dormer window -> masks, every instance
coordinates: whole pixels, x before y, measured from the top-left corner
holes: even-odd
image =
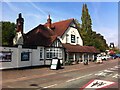
[[[75,35],[72,35],[71,33],[71,43],[75,43]]]

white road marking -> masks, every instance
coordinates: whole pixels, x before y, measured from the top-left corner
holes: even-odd
[[[80,77],[76,78],[76,80],[81,78],[93,75],[94,74],[90,74]]]
[[[69,79],[71,80],[67,80],[66,82],[70,82],[75,80],[77,79]]]
[[[104,70],[100,71],[94,75],[101,76],[107,76],[105,75],[111,76],[113,74],[108,75],[109,73],[113,73],[115,71],[107,70]]]
[[[104,72],[99,72],[94,75],[101,76],[106,76],[108,74]]]
[[[118,69],[120,67],[116,66],[114,68]]]
[[[119,78],[120,76],[120,75],[116,74],[115,75],[111,77],[115,78]]]
[[[109,69],[114,71],[119,69],[113,68],[109,68]]]
[[[90,74],[83,76],[72,79],[66,81],[66,82],[70,82],[76,80],[86,77],[93,75],[94,74]]]
[[[107,76],[112,76],[114,74],[111,74]]]
[[[105,70],[103,71],[106,72],[111,73],[115,71]]]
[[[120,75],[116,74],[117,75],[112,74],[116,71],[114,70],[118,70],[119,67],[117,66],[119,65],[115,66],[112,68],[110,68],[100,71],[94,75],[101,76],[110,76],[114,78],[116,78],[120,77]],[[113,75],[115,76],[112,76]]]
[[[57,85],[59,84],[55,84],[48,86],[42,88],[49,88]]]

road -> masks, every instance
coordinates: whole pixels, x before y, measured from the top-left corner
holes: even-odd
[[[118,65],[118,59],[115,59],[113,60],[104,61],[103,64],[95,64],[94,62],[90,62],[89,65],[83,65],[83,63],[78,64],[69,66],[64,66],[64,68],[63,69],[55,70],[51,70],[47,67],[41,68],[25,69],[19,70],[8,70],[2,71],[2,87],[5,88],[20,88],[40,90],[49,88],[49,89],[53,90],[53,88],[59,88],[63,90],[68,89],[68,88],[72,90],[74,89],[76,90],[80,90],[80,88],[85,88],[88,84],[88,82],[90,82],[94,81],[94,83],[98,82],[94,80],[103,80],[102,82],[108,84],[112,82],[115,84],[111,84],[111,86],[106,87],[113,90],[119,90],[118,87],[119,86],[118,83],[119,75],[118,73],[120,65]],[[99,85],[101,84],[96,84]],[[91,90],[93,90],[92,88]],[[99,89],[99,86],[98,87]]]

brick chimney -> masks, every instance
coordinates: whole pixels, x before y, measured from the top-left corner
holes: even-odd
[[[22,15],[23,14],[19,13],[18,18],[16,21],[17,25],[16,32],[21,32],[23,35],[23,32],[24,20],[22,17]]]
[[[50,30],[51,28],[51,26],[52,22],[51,24],[52,20],[50,19],[50,15],[49,14],[47,21],[47,26]]]

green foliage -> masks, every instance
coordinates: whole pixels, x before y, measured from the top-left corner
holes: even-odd
[[[92,21],[88,11],[87,5],[85,4],[83,4],[82,13],[81,19],[82,21],[81,33],[82,39],[83,37],[84,45],[86,45],[91,46],[92,36]],[[88,42],[89,42],[89,43],[88,44]]]
[[[2,24],[2,31],[1,29],[2,33],[2,45],[13,45],[13,39],[15,36],[15,29],[16,25],[14,23],[8,22],[1,22]]]
[[[116,50],[115,52],[116,54],[120,54],[120,50]]]
[[[66,62],[65,60],[65,65],[72,65],[72,62],[74,61],[68,60]]]
[[[106,40],[104,38],[101,34],[94,34],[97,32],[92,32],[95,33],[91,35],[93,35],[93,44],[92,45],[96,47],[98,49],[103,52],[104,51],[107,49],[108,49],[108,45],[106,44]]]
[[[101,51],[106,51],[104,50],[108,49],[108,45],[106,44],[106,40],[104,38],[101,34],[97,34],[96,32],[92,30],[92,21],[90,15],[88,11],[87,5],[85,4],[83,4],[82,13],[81,19],[82,23],[80,26],[80,24],[76,19],[78,29],[80,33],[83,40],[84,45],[87,46],[93,46],[100,50]]]
[[[120,49],[117,47],[115,47],[111,50],[115,51],[116,54],[120,54]]]

